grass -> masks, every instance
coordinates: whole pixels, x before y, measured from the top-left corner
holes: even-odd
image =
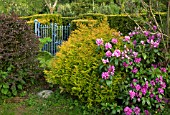
[[[81,115],[83,112],[82,108],[83,107],[79,106],[78,101],[75,100],[74,101],[72,97],[66,94],[61,94],[59,90],[60,89],[52,89],[55,87],[50,87],[49,84],[48,84],[42,80],[42,81],[35,85],[28,88],[27,89],[28,94],[24,97],[18,97],[10,98],[6,100],[5,99],[2,103],[2,99],[0,105],[0,115]],[[40,97],[36,95],[38,92],[43,90],[44,89],[51,89],[56,91],[51,95],[51,96],[46,99]]]

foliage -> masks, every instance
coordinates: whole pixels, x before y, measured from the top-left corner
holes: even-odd
[[[61,45],[60,50],[57,54],[56,52],[56,57],[51,61],[50,66],[50,70],[46,70],[44,71],[46,75],[45,77],[48,82],[50,83],[57,84],[60,86],[61,92],[67,92],[74,96],[78,97],[79,100],[88,104],[88,107],[92,107],[92,105],[100,105],[100,102],[105,102],[114,100],[117,94],[118,89],[117,84],[120,82],[121,78],[121,74],[117,74],[117,75],[118,76],[113,79],[112,87],[108,87],[105,83],[101,85],[99,76],[98,71],[98,67],[100,64],[101,57],[101,53],[97,53],[96,51],[96,47],[94,43],[95,42],[95,38],[101,37],[105,40],[108,41],[108,37],[109,39],[113,37],[119,38],[119,33],[114,30],[110,29],[106,22],[102,22],[104,23],[95,28],[90,28],[83,25],[81,25],[79,29],[74,31],[70,36],[67,42],[64,42],[62,46]]]
[[[50,61],[53,57],[54,56],[50,55],[52,54],[46,51],[42,51],[43,46],[47,43],[52,41],[53,40],[49,37],[47,38],[39,38],[40,44],[39,43],[39,48],[38,59],[41,65],[39,66],[45,69],[47,69]]]
[[[38,66],[39,64],[36,58],[39,49],[38,46],[39,42],[35,35],[28,25],[24,21],[20,19],[15,15],[8,16],[1,13],[0,18],[0,68],[0,94],[2,99],[5,96],[15,96],[17,95],[19,91],[23,91],[24,90],[24,86],[29,86],[38,76],[41,72],[40,73],[40,69]]]
[[[62,17],[62,24],[65,25],[71,24],[72,19],[73,20],[76,20],[78,18],[74,17]]]
[[[89,27],[93,27],[97,25],[98,25],[97,22],[97,20],[93,20],[83,19],[79,19],[77,20],[72,20],[71,23],[71,29],[72,31],[78,29],[81,25],[82,24],[83,24]]]
[[[165,106],[166,100],[167,87],[169,83],[169,61],[166,60],[164,45],[164,41],[163,34],[159,32],[157,28],[154,24],[150,23],[151,27],[146,25],[145,30],[137,28],[128,35],[130,36],[125,36],[123,40],[123,44],[119,48],[115,48],[115,44],[117,44],[117,39],[112,39],[111,41],[104,44],[102,39],[97,39],[96,41],[97,45],[101,47],[101,52],[103,52],[104,58],[102,59],[103,63],[100,68],[102,68],[101,75],[104,80],[109,87],[111,83],[107,83],[112,81],[113,78],[117,77],[117,72],[121,71],[125,74],[122,76],[124,79],[122,83],[120,84],[119,89],[120,95],[117,96],[118,102],[121,105],[122,109],[126,115],[145,113],[146,115],[150,114],[154,114],[159,111],[163,111]]]
[[[19,17],[22,19],[27,20],[27,23],[30,24],[34,24],[34,20],[37,19],[40,23],[45,24],[50,24],[48,23],[53,22],[59,24],[59,25],[63,23],[62,22],[61,15],[57,14],[37,14],[35,15],[23,17]]]

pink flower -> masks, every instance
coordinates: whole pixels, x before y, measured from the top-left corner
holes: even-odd
[[[125,36],[124,39],[124,41],[130,42],[130,36]]]
[[[114,44],[117,44],[118,40],[114,38],[113,38],[111,42]]]
[[[158,96],[157,94],[156,96],[156,100],[159,102],[161,102],[161,100]]]
[[[151,80],[150,83],[153,87],[155,85],[155,81],[153,80]]]
[[[133,109],[136,115],[139,115],[140,113],[140,108],[138,107],[136,107]]]
[[[155,68],[157,68],[157,64],[153,64],[151,65]]]
[[[140,63],[141,59],[142,58],[135,58],[134,62],[139,63]]]
[[[96,43],[98,46],[103,45],[103,39],[102,38],[100,39],[96,39]]]
[[[157,33],[157,37],[160,38],[162,37],[162,34],[161,33]]]
[[[147,88],[143,87],[141,89],[142,94],[145,95],[147,91]]]
[[[135,92],[131,90],[130,89],[129,94],[131,99],[133,99],[135,96]]]
[[[143,45],[145,44],[144,41],[139,42]]]
[[[120,57],[121,53],[121,51],[117,49],[116,49],[112,55],[112,56],[119,57]]]
[[[105,49],[107,50],[112,48],[112,46],[109,42],[105,44]]]
[[[137,79],[133,79],[133,82],[137,82]]]
[[[143,32],[146,37],[149,36],[150,32],[149,31],[145,31]]]
[[[163,92],[165,91],[161,88],[158,88],[158,92],[161,94],[165,93]]]
[[[133,52],[133,56],[136,58],[138,54],[138,52]]]
[[[109,63],[108,57],[105,61],[105,59],[102,59],[102,61],[104,64]]]
[[[165,89],[166,87],[166,83],[165,82],[161,82],[160,84],[161,88]]]
[[[114,75],[115,67],[113,66],[109,66],[108,71],[111,75]]]
[[[128,64],[125,62],[124,61],[122,65],[125,67],[128,67]]]
[[[135,39],[133,42],[133,45],[136,45],[137,43],[137,41]]]
[[[145,114],[145,115],[149,115],[149,111],[148,110],[144,110]]]
[[[157,26],[155,24],[153,27],[154,32],[155,31],[157,30]]]
[[[125,106],[124,111],[126,115],[131,115],[133,111],[132,110],[131,108],[127,107],[126,108]]]
[[[112,56],[112,52],[108,50],[106,53],[106,57],[111,57]]]
[[[160,68],[160,69],[162,72],[166,72],[166,68],[162,68],[164,67]]]
[[[138,83],[135,87],[138,92],[141,88],[141,87]]]
[[[154,96],[153,92],[152,94],[151,92],[150,97],[153,98]]]
[[[108,79],[109,77],[109,72],[102,72],[102,78],[104,79]]]
[[[137,73],[138,71],[138,70],[135,66],[134,69],[133,68],[132,73]]]

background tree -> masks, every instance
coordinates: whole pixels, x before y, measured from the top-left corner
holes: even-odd
[[[53,13],[56,7],[58,0],[55,0],[53,5],[52,6],[53,1],[49,0],[45,0],[46,6],[49,8],[50,14],[54,14]]]

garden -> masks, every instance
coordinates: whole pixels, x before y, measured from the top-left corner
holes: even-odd
[[[36,2],[17,0],[14,2],[0,0],[3,5],[0,5],[0,83],[0,114],[5,115],[52,115],[142,115],[168,115],[170,111],[170,58],[170,0],[163,1],[159,0],[106,0],[75,0],[69,1],[51,0],[46,0]],[[70,34],[67,40],[63,41],[61,45],[57,46],[57,52],[53,55],[46,51],[42,51],[43,46],[51,41],[55,35],[52,38],[48,37],[42,38],[35,34],[34,20],[37,19],[42,24],[70,25]],[[43,90],[50,90],[52,93],[47,97],[43,97],[36,94]],[[37,2],[41,3],[37,6]]]

